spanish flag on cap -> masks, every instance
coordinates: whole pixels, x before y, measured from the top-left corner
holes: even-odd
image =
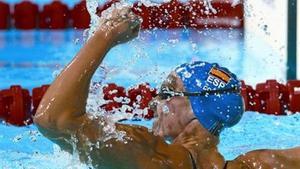
[[[228,83],[230,80],[231,76],[226,72],[222,70],[218,69],[215,67],[214,67],[210,70],[209,74],[217,78],[218,78],[226,83]]]

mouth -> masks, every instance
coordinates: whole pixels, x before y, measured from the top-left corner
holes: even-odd
[[[160,127],[158,118],[155,118],[153,122],[152,130],[154,135],[157,136],[159,136]]]

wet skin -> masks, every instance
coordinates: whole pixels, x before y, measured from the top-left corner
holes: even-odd
[[[197,169],[224,168],[225,164],[224,157],[217,151],[218,138],[212,135],[196,120],[192,120],[194,117],[189,101],[187,97],[177,96],[164,101],[158,97],[153,100],[151,104],[157,118],[153,126],[153,132],[144,127],[130,125],[116,124],[116,130],[125,132],[126,136],[121,141],[115,138],[105,140],[107,137],[104,131],[105,124],[108,123],[105,118],[91,118],[85,109],[91,78],[109,50],[120,43],[124,43],[134,38],[138,35],[140,24],[139,18],[138,18],[126,8],[114,11],[113,16],[109,21],[111,26],[101,26],[92,38],[90,38],[75,57],[54,81],[44,96],[34,117],[34,121],[41,133],[51,140],[59,145],[62,149],[71,153],[79,153],[81,162],[92,164],[94,168],[117,169],[193,169],[191,154],[197,166]],[[228,163],[228,168],[243,168],[251,166],[246,161],[252,159],[267,168],[271,166],[278,166],[270,162],[270,155],[277,154],[276,157],[280,162],[286,166],[299,166],[300,157],[299,148],[294,150],[276,151],[266,150],[256,151],[243,155]],[[178,91],[185,91],[182,82],[172,71],[168,78],[164,81],[163,85]],[[173,144],[166,144],[164,140],[165,136],[173,139]],[[120,17],[120,13],[126,14]],[[73,152],[74,145],[76,152]]]

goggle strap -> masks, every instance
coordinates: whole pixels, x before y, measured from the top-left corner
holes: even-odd
[[[189,93],[191,92],[182,92],[184,96],[202,96],[216,94],[232,93],[240,93],[240,90],[236,87],[232,88],[218,90],[214,90],[208,91],[196,92],[192,93],[194,92]]]

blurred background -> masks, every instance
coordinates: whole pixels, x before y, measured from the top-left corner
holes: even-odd
[[[235,72],[239,74],[241,79],[246,79],[249,84],[254,85],[267,79],[275,79],[283,83],[288,79],[297,79],[297,73],[296,62],[300,62],[296,58],[296,42],[291,41],[296,41],[296,31],[290,31],[290,36],[295,38],[289,41],[291,45],[288,45],[288,4],[294,4],[294,1],[265,0],[259,1],[246,1],[233,0],[229,1],[219,1],[224,3],[236,5],[243,3],[243,11],[240,11],[236,8],[227,9],[241,14],[244,22],[237,30],[237,26],[228,24],[226,25],[227,29],[220,28],[223,30],[241,31],[243,35],[240,40],[235,40],[236,44],[241,45],[238,49],[229,52],[239,52],[241,56],[237,56],[242,60],[238,65],[234,63],[235,66],[225,65],[231,67]],[[72,19],[71,12],[75,5],[81,1],[75,0],[62,0],[61,2],[67,5],[69,22],[61,28],[49,28],[55,30],[48,32],[44,23],[40,22],[33,26],[40,29],[30,29],[22,32],[14,29],[18,26],[14,24],[14,17],[12,15],[8,31],[1,31],[0,63],[10,64],[22,61],[22,63],[32,63],[34,57],[39,57],[41,60],[47,58],[47,62],[51,61],[55,58],[59,58],[59,62],[65,59],[67,62],[78,50],[70,48],[79,44],[83,34],[80,30],[75,32],[72,28],[77,26],[72,24]],[[54,45],[61,46],[58,44],[68,43],[72,46],[65,47],[65,50],[70,50],[71,53],[65,52],[60,56],[62,50],[53,52],[59,48],[45,45],[47,40]],[[38,6],[39,12],[43,12],[43,6],[52,2],[51,0],[31,1]],[[14,12],[14,5],[21,2],[17,0],[2,1],[10,4],[10,12]],[[231,17],[233,19],[235,14],[227,14],[225,9],[220,9],[219,14],[223,12],[222,18]],[[0,84],[0,88],[6,88],[13,83],[19,83],[15,77],[13,82]],[[26,87],[32,88],[37,85],[32,82],[24,82],[23,79],[22,84]],[[50,83],[50,79],[37,78],[41,84]],[[215,31],[219,27],[225,27],[219,23],[214,26],[209,26]],[[296,28],[297,19],[296,15],[290,23]],[[110,4],[105,1],[98,1],[100,5]],[[150,3],[156,4],[165,2],[157,0]],[[17,45],[20,50],[10,50],[10,47],[14,49]],[[7,77],[12,77],[6,73],[0,78]],[[229,39],[230,35],[223,33],[222,35]],[[194,47],[201,47],[198,43],[194,43]],[[184,4],[188,4],[188,1],[178,1]],[[201,28],[196,31],[204,31],[208,30]],[[86,23],[81,23],[83,27],[87,27]],[[220,49],[219,45],[214,47],[216,50]],[[208,61],[218,62],[214,58]],[[61,29],[67,28],[69,28],[62,33]],[[292,18],[294,16],[293,12],[289,12]],[[126,1],[130,3],[135,3],[135,1]],[[25,19],[23,22],[32,22]],[[49,34],[55,34],[52,36],[46,36]],[[200,38],[198,42],[204,42]],[[261,69],[257,69],[253,67],[261,67]],[[30,48],[30,44],[35,48]],[[239,38],[239,36],[233,35],[235,37]],[[38,46],[42,47],[40,51]],[[32,81],[37,79],[28,79]],[[42,18],[41,14],[38,18]],[[202,35],[205,33],[197,33]],[[3,81],[8,79],[0,79]],[[34,62],[38,61],[35,58]],[[57,63],[52,63],[53,66]],[[44,19],[38,19],[39,21]]]

